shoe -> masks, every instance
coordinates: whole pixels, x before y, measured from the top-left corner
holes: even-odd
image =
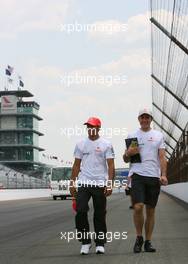
[[[143,242],[143,237],[141,236],[137,236],[134,247],[133,249],[134,253],[140,253],[142,249],[142,247],[144,240]]]
[[[145,253],[146,252],[156,252],[156,249],[154,248],[153,247],[150,240],[146,240],[144,246]]]
[[[132,204],[130,207],[129,205],[129,209],[133,209],[133,208]]]
[[[86,244],[81,246],[80,254],[85,255],[87,255],[88,254],[91,247],[91,244]]]
[[[104,254],[105,252],[104,246],[96,246],[96,254]]]

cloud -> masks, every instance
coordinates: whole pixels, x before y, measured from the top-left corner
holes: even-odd
[[[131,17],[126,21],[124,22],[116,20],[102,21],[97,21],[93,24],[97,26],[101,24],[105,25],[109,25],[109,24],[113,25],[113,28],[120,28],[124,30],[115,31],[115,29],[112,33],[109,26],[109,31],[93,30],[89,31],[88,34],[89,38],[99,43],[110,44],[125,43],[129,44],[134,43],[138,41],[143,41],[147,40],[150,36],[150,19],[149,21],[150,13],[148,12],[144,14],[141,14]]]
[[[84,113],[94,111],[95,108],[100,109],[100,112],[107,112],[105,108],[104,101],[109,105],[113,103],[114,97],[119,102],[116,107],[121,107],[123,104],[123,100],[126,101],[126,105],[127,105],[129,98],[135,97],[134,101],[136,101],[138,106],[140,99],[138,94],[146,96],[147,100],[150,100],[150,95],[148,92],[148,87],[150,90],[150,71],[151,73],[150,64],[150,51],[146,49],[133,49],[126,52],[119,59],[111,61],[110,62],[93,67],[77,68],[71,71],[67,72],[64,68],[50,65],[43,65],[36,60],[34,60],[24,67],[24,71],[23,76],[28,89],[32,91],[41,102],[45,108],[45,112],[48,112],[48,115],[56,116],[60,114],[63,118],[63,115],[71,115],[74,111],[74,117],[76,114],[82,117]],[[65,74],[73,76],[77,74],[85,77],[92,76],[96,76],[96,78],[100,76],[120,76],[124,75],[127,76],[127,83],[122,83],[109,85],[106,83],[101,83],[99,84],[95,82],[85,83],[77,83],[67,86],[61,82],[61,76],[64,76]],[[114,111],[114,107],[107,111]],[[82,106],[84,110],[81,112]],[[55,114],[55,110],[59,114]],[[62,113],[60,110],[61,107]]]
[[[34,0],[30,1],[20,0],[19,1],[15,0],[1,0],[0,19],[0,28],[1,34],[0,38],[13,38],[17,36],[17,34],[30,31],[38,31],[42,30],[49,31],[56,31],[60,30],[61,23],[63,23],[69,12],[73,1],[71,0],[56,0],[52,1],[48,0],[39,0],[41,1]]]
[[[36,92],[49,92],[53,90],[57,93],[58,92],[62,92],[73,95],[75,93],[80,92],[84,93],[89,93],[93,90],[99,92],[106,92],[107,90],[112,92],[112,90],[126,87],[128,90],[130,79],[135,77],[135,75],[142,75],[144,76],[146,72],[150,73],[150,52],[146,49],[133,49],[123,53],[125,54],[117,59],[104,64],[94,66],[94,67],[77,68],[73,70],[68,71],[61,67],[49,65],[41,65],[37,60],[33,60],[30,64],[27,65],[24,75],[29,86],[31,86],[31,89],[36,89]],[[43,83],[39,90],[37,83]],[[33,75],[35,77],[33,80]]]

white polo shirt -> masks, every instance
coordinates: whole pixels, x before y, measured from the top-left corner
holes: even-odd
[[[165,146],[163,134],[159,131],[152,129],[146,132],[145,132],[140,129],[128,135],[128,138],[137,137],[138,141],[141,158],[142,163],[130,163],[130,168],[129,175],[136,173],[143,176],[154,177],[160,177],[161,173],[160,166],[159,153],[159,149],[165,149]]]
[[[90,185],[101,185],[102,181],[104,185],[104,183],[108,178],[108,174],[107,159],[110,159],[115,157],[113,148],[111,143],[107,140],[103,138],[99,137],[98,139],[93,141],[88,138],[83,139],[79,142],[76,145],[74,152],[74,157],[82,160],[81,163],[81,171],[78,178],[79,182],[81,182],[85,183],[89,182],[94,183]]]

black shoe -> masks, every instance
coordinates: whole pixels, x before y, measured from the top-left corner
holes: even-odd
[[[133,209],[133,208],[132,204],[130,207],[129,205],[129,209]]]
[[[137,236],[134,247],[133,249],[134,253],[140,253],[142,249],[142,247],[144,240],[143,242],[143,237],[141,236]]]
[[[156,252],[156,249],[154,248],[153,247],[150,240],[146,240],[144,246],[145,253],[146,252]]]

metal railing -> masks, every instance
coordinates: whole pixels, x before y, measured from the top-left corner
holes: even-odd
[[[166,149],[166,156],[168,160],[168,171],[169,183],[183,182],[188,181],[188,113],[188,36],[187,32],[188,24],[188,0],[150,0],[151,6],[151,36],[152,58],[152,96],[153,112],[155,127],[163,132],[165,137]]]
[[[188,181],[188,125],[187,125],[180,138],[176,147],[173,152],[168,162],[168,167],[169,183],[186,182]]]

